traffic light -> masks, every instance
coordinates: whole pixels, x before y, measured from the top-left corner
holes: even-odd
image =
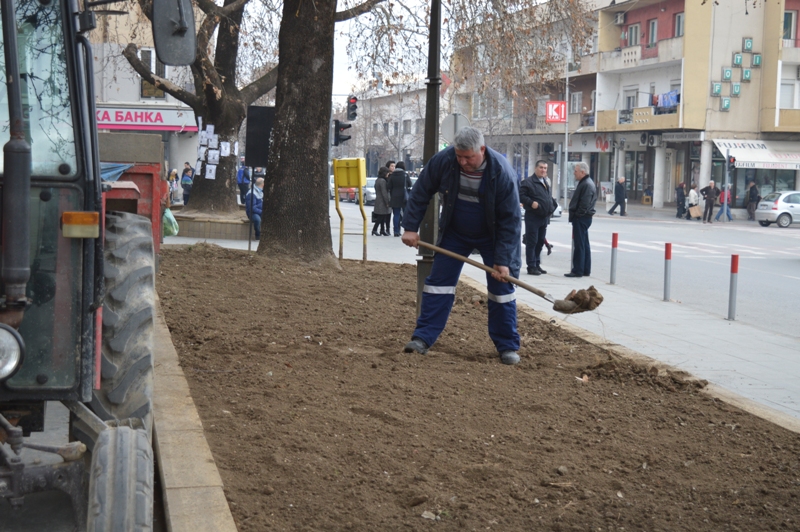
[[[735,167],[736,160],[737,159],[733,156],[729,156],[728,161],[729,165],[733,167],[734,165]]]
[[[341,122],[338,120],[334,120],[334,134],[333,145],[338,146],[342,143],[350,139],[352,137],[349,135],[343,135],[342,132],[347,129],[352,127],[350,123]]]
[[[351,121],[357,119],[357,106],[358,98],[354,95],[349,95],[347,102],[347,119]]]

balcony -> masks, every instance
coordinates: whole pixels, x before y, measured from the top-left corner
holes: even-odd
[[[779,114],[779,122],[778,131],[800,131],[800,109],[780,109]]]
[[[671,113],[656,114],[657,107],[649,107],[635,108],[631,110],[617,110],[597,111],[596,131],[601,132],[651,130],[675,129],[679,128],[680,104]]]
[[[669,39],[665,39],[652,44],[644,44],[626,47],[600,54],[599,72],[620,71],[626,69],[677,61],[683,58],[683,36]]]
[[[788,63],[800,63],[800,40],[794,39],[783,39],[782,41],[781,60]]]

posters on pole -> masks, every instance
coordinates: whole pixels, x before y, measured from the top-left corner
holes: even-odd
[[[221,157],[225,157],[230,155],[230,143],[228,142],[221,142],[220,145],[220,155]]]
[[[216,165],[207,164],[206,169],[205,178],[208,179],[214,180],[216,176],[216,169],[217,169]]]
[[[219,164],[220,151],[219,150],[209,149],[208,152],[208,156],[207,163],[210,165],[215,165]]]
[[[209,149],[218,149],[219,147],[219,136],[217,135],[210,135],[208,143]]]
[[[196,162],[195,167],[195,176],[200,175],[200,174],[202,170],[202,162],[199,158]]]

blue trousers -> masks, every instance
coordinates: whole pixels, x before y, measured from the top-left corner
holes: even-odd
[[[402,208],[393,208],[393,226],[394,236],[398,236],[401,234],[400,227],[401,222],[402,218]]]
[[[588,230],[592,223],[592,216],[586,216],[573,219],[572,223],[573,229],[573,244],[574,248],[573,252],[572,269],[572,274],[587,276],[591,274],[591,253],[588,235]]]
[[[257,214],[253,214],[252,217],[252,222],[254,227],[255,233],[255,237],[256,239],[260,239],[261,226],[262,221],[261,220],[261,215]]]
[[[715,220],[719,221],[721,215],[724,213],[727,215],[728,221],[732,221],[732,218],[729,206],[730,205],[724,204],[722,205],[721,205],[715,218]]]
[[[422,294],[421,309],[413,336],[422,339],[429,347],[434,344],[445,327],[454,302],[456,287],[463,265],[462,261],[437,253],[434,257],[431,273],[426,279]],[[517,327],[516,299],[514,285],[497,281],[487,272],[488,298],[488,332],[499,353],[509,350],[517,351],[521,345]],[[491,238],[470,239],[449,231],[444,236],[440,247],[466,257],[476,248],[480,251],[484,264],[494,267],[494,247]],[[518,277],[518,267],[511,267],[511,276]]]

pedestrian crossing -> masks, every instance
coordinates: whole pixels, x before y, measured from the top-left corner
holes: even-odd
[[[739,244],[731,245],[722,245],[697,242],[672,242],[672,254],[677,256],[716,258],[727,258],[734,254],[738,254],[740,259],[795,258],[800,258],[800,249],[778,249]],[[660,253],[663,258],[666,242],[653,240],[644,242],[619,241],[618,253],[623,254]],[[592,240],[590,243],[593,254],[610,252],[612,246],[610,241]],[[570,249],[572,242],[555,240],[548,236],[548,242],[562,249]]]

